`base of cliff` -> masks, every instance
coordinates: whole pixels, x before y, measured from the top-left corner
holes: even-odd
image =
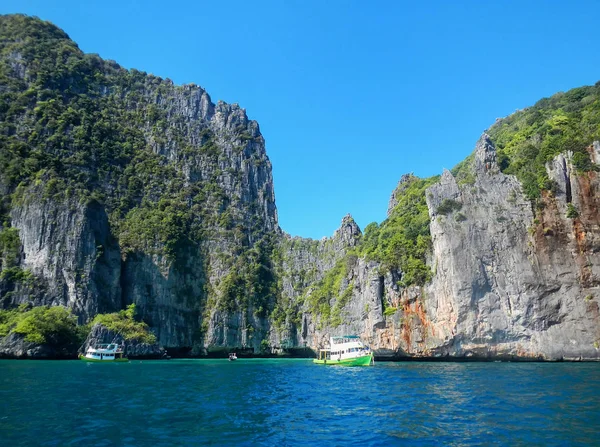
[[[50,344],[38,344],[26,341],[24,336],[12,333],[0,340],[0,358],[5,359],[29,359],[50,360],[77,359],[77,345],[58,346]]]

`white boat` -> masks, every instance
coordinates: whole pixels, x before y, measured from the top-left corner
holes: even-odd
[[[318,358],[312,361],[317,364],[353,366],[368,366],[374,364],[374,357],[372,351],[362,342],[358,336],[354,335],[347,335],[343,336],[330,337],[330,347],[326,349],[320,349]]]
[[[124,355],[124,346],[114,343],[109,344],[99,344],[89,347],[84,355],[79,356],[80,360],[91,362],[125,362],[130,361]]]
[[[229,353],[229,361],[232,361],[237,360],[237,356],[236,353]]]

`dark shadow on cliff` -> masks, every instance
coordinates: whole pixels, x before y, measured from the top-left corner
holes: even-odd
[[[160,345],[169,351],[169,355],[178,356],[175,352],[186,357],[186,352],[191,351],[195,335],[199,329],[203,306],[206,300],[204,288],[205,280],[204,264],[197,251],[180,258],[174,262],[166,262],[158,255],[153,256],[139,251],[127,254],[121,265],[121,284],[122,294],[121,305],[124,309],[128,304],[135,303],[143,320],[148,324],[157,337]],[[164,262],[164,267],[159,266],[156,262]]]

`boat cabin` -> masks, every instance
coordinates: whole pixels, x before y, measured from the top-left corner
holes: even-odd
[[[87,351],[85,357],[89,359],[104,360],[108,361],[123,358],[123,353],[124,351],[123,346],[113,343],[109,344],[99,344],[94,347],[90,347]]]
[[[334,336],[330,337],[330,348],[320,349],[317,359],[314,360],[315,363],[328,364],[366,365],[373,364],[373,354],[368,346],[364,345],[358,336],[352,335],[346,335],[342,336]]]
[[[319,355],[318,359],[321,360],[330,360],[331,358],[331,351],[328,349],[322,349],[320,350],[319,351]]]

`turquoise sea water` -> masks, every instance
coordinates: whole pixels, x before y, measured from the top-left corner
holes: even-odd
[[[281,446],[326,445],[458,445],[600,445],[600,364],[534,363],[377,363],[374,367],[352,368],[313,365],[309,359],[243,359],[233,362],[223,360],[134,361],[124,364],[91,364],[78,361],[0,361],[0,444],[4,446],[112,446],[265,445]]]

